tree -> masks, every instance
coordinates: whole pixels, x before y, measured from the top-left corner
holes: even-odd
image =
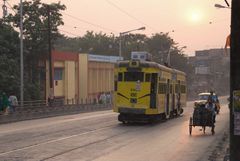
[[[115,36],[113,35],[109,36],[101,32],[99,33],[93,33],[93,31],[87,31],[87,33],[82,37],[71,38],[64,36],[60,38],[56,41],[55,48],[58,50],[65,51],[69,51],[85,53],[92,53],[98,55],[118,55],[118,43]]]
[[[9,95],[9,94],[14,93],[19,97],[19,58],[20,56],[18,51],[19,49],[19,42],[18,33],[10,26],[6,24],[0,19],[0,70],[0,93],[4,92]]]
[[[39,86],[39,70],[38,66],[39,60],[48,57],[46,56],[48,49],[48,8],[50,11],[50,15],[51,37],[52,42],[57,39],[60,35],[58,30],[58,26],[63,25],[62,15],[60,12],[61,10],[65,10],[66,6],[59,3],[53,3],[49,5],[43,3],[39,0],[34,0],[32,1],[25,1],[21,4],[23,4],[23,26],[24,48],[24,67],[25,75],[24,77],[26,82],[25,87],[26,90],[25,95],[26,99],[39,99],[39,95],[36,93],[40,93],[38,86]],[[13,8],[17,11],[16,14],[11,14],[7,17],[7,21],[15,27],[19,27],[20,11],[20,6],[16,4]],[[37,89],[35,94],[31,93],[33,87]]]
[[[122,56],[126,59],[130,59],[131,55],[131,52],[134,51],[148,51],[146,47],[147,36],[143,34],[126,34],[128,35],[123,35],[122,38]]]

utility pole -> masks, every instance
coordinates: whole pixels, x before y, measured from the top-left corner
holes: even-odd
[[[20,0],[20,105],[23,106],[24,96],[24,72],[23,57],[23,7],[22,0]]]
[[[122,33],[120,33],[119,40],[120,38],[119,43],[119,57],[122,57]]]
[[[3,9],[3,18],[4,20],[7,15],[7,11],[6,0],[3,0],[2,11]]]
[[[48,4],[47,8],[48,22],[48,44],[49,48],[48,48],[49,64],[49,83],[50,87],[49,96],[48,98],[51,100],[48,100],[50,104],[51,104],[54,98],[52,97],[54,96],[53,93],[54,95],[53,90],[53,83],[52,68],[52,53],[51,38],[51,22],[50,7]]]
[[[240,104],[239,106],[240,100],[240,48],[240,9],[239,11],[240,5],[240,1],[238,0],[232,0],[231,23],[231,31],[230,56],[230,160],[233,161],[239,161],[240,159],[240,151],[239,153],[240,145]]]

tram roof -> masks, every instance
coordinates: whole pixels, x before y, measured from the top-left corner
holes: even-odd
[[[183,75],[187,75],[185,73],[179,70],[169,67],[159,64],[155,62],[149,61],[138,61],[139,63],[139,67],[149,67],[161,69],[167,71],[175,72]],[[131,62],[132,60],[126,60],[122,61],[118,61],[118,64],[117,62],[118,67],[131,67],[129,66],[129,62]],[[134,61],[135,61],[134,59],[133,62]]]

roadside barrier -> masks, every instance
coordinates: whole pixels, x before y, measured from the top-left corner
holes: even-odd
[[[16,107],[15,111],[12,111],[8,113],[0,114],[0,124],[13,122],[26,120],[43,118],[50,117],[65,115],[72,114],[76,114],[86,112],[98,111],[103,110],[107,110],[112,108],[112,104],[79,104],[63,105],[57,104],[49,105],[43,101],[32,101],[25,104],[21,108],[21,106]]]

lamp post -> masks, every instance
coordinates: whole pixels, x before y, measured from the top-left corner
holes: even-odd
[[[122,55],[122,42],[121,44],[122,39],[121,41],[123,35],[124,35],[131,32],[139,30],[145,30],[146,28],[145,27],[141,27],[141,28],[131,30],[123,32],[120,32],[120,36],[119,39],[120,37],[119,46],[119,57],[123,56]]]
[[[24,97],[24,93],[23,89],[24,89],[23,71],[24,66],[23,65],[23,11],[22,0],[20,0],[20,96],[21,106],[23,106]]]

